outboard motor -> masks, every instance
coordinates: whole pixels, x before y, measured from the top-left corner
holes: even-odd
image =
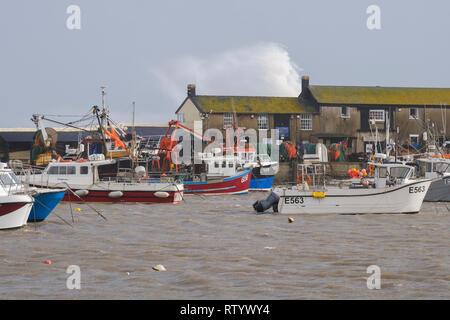
[[[254,203],[253,206],[256,211],[256,212],[261,213],[265,211],[272,206],[274,212],[278,212],[278,203],[280,199],[280,196],[276,194],[273,190],[265,200],[259,200]]]

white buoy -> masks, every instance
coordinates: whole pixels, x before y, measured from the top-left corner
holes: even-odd
[[[111,198],[119,198],[123,196],[123,193],[120,191],[113,191],[111,192],[107,195]]]
[[[167,271],[165,267],[163,265],[159,264],[160,265],[153,266],[152,269],[156,271]]]
[[[75,194],[80,197],[83,197],[88,195],[89,191],[85,189],[82,189],[75,191]]]
[[[139,176],[145,176],[146,174],[146,172],[145,167],[141,166],[137,166],[135,169],[135,173]]]
[[[154,195],[159,198],[167,198],[169,197],[169,193],[168,192],[164,192],[158,191],[159,192],[155,192]]]

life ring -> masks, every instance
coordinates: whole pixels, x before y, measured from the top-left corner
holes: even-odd
[[[84,159],[80,159],[75,162],[86,162],[89,160]]]
[[[297,185],[300,184],[301,179],[303,175],[301,174],[297,176]],[[307,174],[305,174],[305,176],[307,179],[308,184],[312,183],[311,182],[311,179],[309,175]]]

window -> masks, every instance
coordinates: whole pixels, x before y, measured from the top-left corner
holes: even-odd
[[[261,130],[265,130],[269,129],[268,116],[267,114],[261,114],[263,115],[258,115],[258,129]]]
[[[51,166],[48,170],[48,174],[52,175],[53,174],[58,174],[58,166]]]
[[[183,113],[178,113],[177,115],[177,119],[180,123],[184,123],[185,121],[185,114]]]
[[[83,166],[81,167],[80,168],[80,174],[88,174],[88,166]]]
[[[65,166],[60,166],[59,169],[59,174],[61,175],[65,175],[67,172],[67,167]]]
[[[301,130],[308,130],[308,131],[312,130],[312,114],[301,114],[300,127]]]
[[[0,175],[0,181],[3,185],[7,186],[14,185],[14,182],[8,174],[4,173],[3,173],[1,174]]]
[[[384,122],[385,120],[385,114],[384,110],[370,110],[369,113],[369,119],[372,119],[376,121],[377,122]]]
[[[231,113],[225,113],[224,116],[224,128],[226,128],[232,125],[233,123],[233,114]]]
[[[413,119],[415,120],[419,119],[419,113],[418,108],[410,108],[409,111],[409,119]]]
[[[21,183],[17,176],[13,173],[11,173],[13,172],[9,173],[10,178],[15,182],[13,183],[20,185]]]
[[[385,167],[379,167],[378,170],[378,174],[379,178],[386,178],[387,176],[387,168]]]
[[[341,107],[341,118],[350,118],[350,108],[348,107]]]
[[[419,148],[419,135],[417,134],[410,134],[410,141],[413,146],[417,148],[418,146]]]
[[[402,178],[402,179],[406,178],[410,170],[409,168],[403,167],[392,167],[390,170],[390,176],[396,178]]]

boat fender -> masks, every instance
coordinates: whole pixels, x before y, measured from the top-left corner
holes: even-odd
[[[159,192],[155,192],[154,195],[159,198],[167,198],[169,197],[169,193],[168,192],[164,192],[158,191]]]
[[[273,190],[265,200],[259,200],[254,203],[253,206],[256,212],[261,213],[265,211],[272,206],[274,212],[278,212],[278,205],[280,198]]]
[[[123,196],[123,193],[120,191],[113,191],[111,192],[107,195],[111,198],[119,198]]]
[[[316,198],[325,198],[325,193],[323,192],[315,192],[315,190],[312,194],[313,197]]]
[[[88,195],[89,191],[85,189],[82,189],[75,191],[75,194],[80,197],[83,197]]]

